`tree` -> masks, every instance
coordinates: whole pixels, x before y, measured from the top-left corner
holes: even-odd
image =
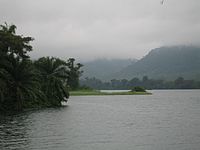
[[[143,81],[144,82],[148,82],[149,81],[148,76],[143,76],[142,82]]]
[[[141,85],[141,81],[137,78],[134,78],[130,80],[129,83],[130,88],[131,87],[136,86],[140,86]]]
[[[69,95],[69,94],[66,88],[66,81],[68,77],[67,63],[64,61],[60,59],[52,57],[43,57],[34,62],[34,63],[41,75],[41,80],[42,90],[46,96],[48,105],[51,106],[60,106],[62,101],[66,101],[68,99]]]
[[[178,77],[174,82],[176,88],[182,88],[184,84],[184,78],[182,77]]]
[[[9,63],[10,64],[4,67],[5,71],[4,76],[2,75],[3,78],[6,84],[6,91],[7,89],[6,96],[6,101],[3,102],[4,104],[7,108],[10,107],[10,109],[18,110],[22,110],[25,105],[29,103],[27,102],[31,100],[36,100],[39,95],[41,95],[40,89],[40,85],[38,80],[37,75],[30,61],[28,60],[23,60],[19,61],[16,59],[12,58],[12,60],[10,59]]]
[[[33,71],[30,66],[31,66],[27,53],[31,51],[32,47],[29,43],[34,39],[30,37],[24,37],[20,35],[16,35],[16,26],[14,25],[10,25],[10,26],[5,23],[5,25],[0,25],[0,82],[1,86],[0,91],[0,97],[1,109],[7,109],[8,107],[12,109],[21,110],[23,109],[23,105],[26,99],[27,101],[31,96],[35,97],[35,92],[37,88],[34,88],[38,85]]]
[[[67,65],[69,69],[68,76],[67,84],[69,85],[70,89],[75,90],[79,87],[79,78],[83,72],[83,71],[80,70],[80,69],[83,65],[79,63],[75,64],[74,65],[75,59],[73,58],[69,58],[67,62]]]
[[[0,50],[1,55],[5,57],[6,56],[10,56],[14,57],[18,59],[23,59],[28,58],[30,57],[26,54],[31,51],[32,51],[32,46],[30,44],[31,41],[33,41],[33,38],[31,37],[24,37],[20,35],[16,35],[16,26],[14,25],[10,25],[10,26],[5,23],[5,25],[0,25]]]

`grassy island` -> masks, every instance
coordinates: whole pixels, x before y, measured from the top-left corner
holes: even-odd
[[[70,94],[70,96],[96,96],[111,95],[151,95],[151,93],[145,91],[143,92],[130,91],[126,92],[108,92],[110,93],[106,92],[102,92],[98,90],[79,90],[75,91],[71,91],[69,92]]]

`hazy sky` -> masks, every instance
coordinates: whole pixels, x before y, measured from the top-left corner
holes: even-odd
[[[146,54],[153,48],[168,45],[200,45],[200,0],[165,0],[163,5],[161,5],[161,0],[0,0],[0,22],[1,24],[5,22],[14,24],[18,27],[17,32],[26,36],[31,36],[35,38],[35,40],[32,44],[34,47],[34,51],[30,54],[35,58],[43,56],[58,56],[63,58],[74,57],[80,60],[89,60],[97,58],[140,58]]]

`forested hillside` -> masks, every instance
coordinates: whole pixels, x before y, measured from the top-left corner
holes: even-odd
[[[118,72],[111,75],[110,78],[123,79],[131,79],[135,77],[139,77],[140,78],[144,76],[147,76],[151,78],[156,79],[173,80],[180,76],[185,78],[186,79],[190,79],[199,80],[200,74],[200,49],[199,47],[187,46],[176,46],[172,47],[165,47],[157,48],[152,50],[144,57],[140,60],[133,64],[132,64]]]
[[[135,63],[136,61],[136,59],[110,59],[112,60],[106,59],[100,59],[92,61],[88,62],[82,64],[84,64],[83,69],[84,73],[82,77],[82,78],[89,77],[89,78],[94,77],[98,78],[102,80],[107,80],[110,75],[112,74],[120,71],[124,68],[130,65]]]

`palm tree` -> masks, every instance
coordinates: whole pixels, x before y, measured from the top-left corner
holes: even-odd
[[[22,110],[26,102],[26,100],[35,99],[40,92],[38,89],[39,85],[37,81],[36,75],[29,59],[28,58],[27,52],[32,51],[32,46],[28,43],[34,39],[30,37],[24,37],[20,35],[16,35],[15,33],[16,27],[15,25],[10,25],[9,27],[6,23],[5,25],[0,25],[0,87],[0,98],[1,108],[6,109],[8,108],[13,109]]]
[[[66,65],[66,63],[60,59],[52,57],[42,57],[34,63],[36,67],[40,72],[42,80],[42,90],[46,96],[47,98],[47,102],[48,102],[50,106],[60,106],[62,101],[67,101],[69,94],[66,88],[65,80],[67,79],[68,75],[68,71]]]
[[[8,65],[4,65],[3,70],[4,68],[4,72],[5,73],[1,74],[1,79],[3,79],[6,84],[7,90],[7,98],[4,104],[6,107],[10,107],[12,109],[18,110],[22,110],[24,107],[28,102],[28,100],[37,100],[40,95],[41,97],[42,93],[40,90],[40,86],[39,81],[37,77],[37,73],[34,70],[33,66],[30,61],[25,59],[21,60],[20,61],[10,56]]]

